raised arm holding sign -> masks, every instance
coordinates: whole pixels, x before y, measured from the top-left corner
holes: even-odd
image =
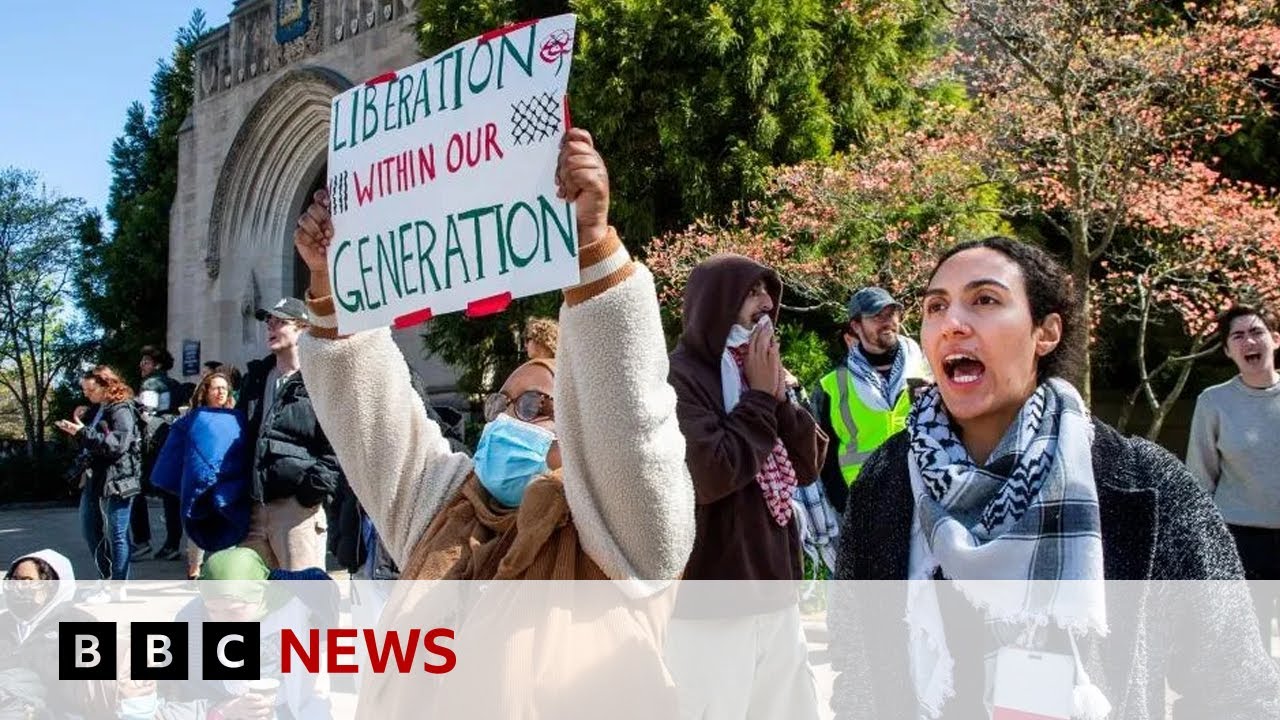
[[[575,236],[574,205],[556,191],[554,171],[569,118],[566,94],[571,65],[575,16],[564,15],[503,28],[459,44],[434,57],[350,89],[333,98],[328,159],[328,203],[334,233],[326,251],[325,270],[334,299],[338,325],[344,333],[386,325],[407,326],[436,315],[462,310],[479,313],[504,306],[511,299],[556,289],[578,281],[577,248],[590,240]]]
[[[573,128],[561,143],[552,176],[557,198],[575,205],[581,279],[565,286],[557,361],[534,361],[516,370],[486,406],[488,420],[474,459],[451,451],[436,424],[429,422],[412,391],[406,365],[386,328],[340,335],[327,259],[335,240],[328,197],[322,193],[300,219],[294,241],[311,272],[311,334],[300,343],[301,361],[316,412],[360,501],[366,507],[407,578],[615,579],[641,596],[680,574],[690,552],[694,528],[692,487],[684,464],[684,440],[675,417],[675,396],[667,381],[667,358],[652,274],[630,257],[608,222],[609,176],[588,132]],[[444,510],[459,503],[483,509],[465,517],[520,517],[518,522],[498,528],[457,527],[442,519],[459,516]],[[473,562],[477,538],[513,543],[505,556],[524,560],[491,565]],[[561,524],[549,537],[535,530],[548,522]],[[569,568],[552,558],[578,557]]]
[[[589,133],[580,129],[573,129],[566,134],[562,143],[554,177],[557,198],[576,204],[578,238],[582,245],[591,245],[604,239],[608,233],[608,175],[602,159],[594,149],[593,140]],[[325,296],[332,292],[327,255],[334,236],[329,194],[325,189],[315,192],[313,203],[298,220],[299,231],[295,236],[297,250],[310,270],[311,290]]]

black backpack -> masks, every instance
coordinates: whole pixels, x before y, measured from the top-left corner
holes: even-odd
[[[136,400],[131,403],[137,423],[144,481],[148,483],[151,471],[166,440],[172,424],[179,416],[172,414],[158,414],[153,412],[147,407]]]
[[[178,408],[189,404],[196,387],[195,383],[182,383],[165,375],[165,380],[170,397],[170,413],[176,413]]]

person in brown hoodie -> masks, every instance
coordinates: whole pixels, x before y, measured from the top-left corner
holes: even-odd
[[[799,616],[795,581],[802,579],[801,541],[791,499],[796,487],[816,481],[828,442],[807,410],[789,399],[774,326],[780,306],[782,283],[774,271],[740,255],[722,254],[704,261],[693,270],[684,295],[682,336],[670,359],[670,382],[677,396],[677,417],[686,442],[686,461],[694,485],[696,529],[693,549],[683,579],[751,581],[750,586],[700,585],[682,587],[667,647],[668,664],[681,690],[681,717],[816,717],[816,697]]]

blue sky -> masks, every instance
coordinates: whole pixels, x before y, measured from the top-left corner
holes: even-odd
[[[3,75],[0,94],[4,99],[0,113],[0,167],[15,166],[38,172],[49,187],[65,195],[83,198],[89,205],[104,210],[110,182],[109,154],[112,141],[121,134],[126,109],[134,100],[150,105],[150,81],[158,60],[170,54],[177,29],[186,24],[194,8],[204,9],[209,27],[225,24],[232,0],[111,0],[74,0],[70,2],[28,2],[12,5],[6,22],[0,24],[0,65]]]

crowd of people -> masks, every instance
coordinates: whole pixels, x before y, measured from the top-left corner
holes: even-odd
[[[1266,308],[1232,305],[1218,320],[1224,347],[1240,374],[1199,396],[1185,464],[1151,442],[1123,436],[1094,416],[1068,378],[1085,351],[1076,289],[1058,261],[1035,246],[1005,236],[960,243],[940,256],[921,294],[919,338],[903,335],[904,305],[878,286],[852,291],[843,333],[848,354],[806,394],[784,366],[776,325],[785,289],[775,270],[743,256],[720,254],[697,265],[687,281],[679,343],[667,354],[653,275],[628,252],[609,221],[609,175],[589,133],[573,128],[563,141],[555,179],[562,198],[575,202],[582,281],[564,290],[559,322],[538,318],[523,329],[527,358],[484,403],[484,427],[471,454],[435,416],[387,329],[339,335],[325,256],[333,231],[324,190],[300,217],[294,242],[311,275],[306,300],[287,298],[260,312],[270,353],[243,376],[222,365],[210,366],[187,402],[163,373],[173,361],[151,347],[143,352],[138,398],[110,367],[94,367],[80,383],[90,404],[57,425],[80,446],[84,536],[102,578],[128,579],[135,545],[150,544],[136,515],[145,482],[164,498],[167,537],[157,556],[175,558],[185,537],[189,577],[248,580],[323,570],[330,549],[362,577],[422,580],[610,580],[637,604],[664,596],[677,580],[748,580],[750,589],[728,609],[676,590],[670,625],[659,628],[638,611],[615,619],[610,630],[643,647],[656,686],[643,689],[683,718],[817,717],[820,709],[795,590],[806,558],[837,580],[912,580],[899,603],[866,602],[856,587],[831,599],[829,621],[838,717],[971,717],[991,707],[987,654],[1005,627],[1034,626],[1018,641],[1024,649],[1070,656],[1077,717],[1161,717],[1167,680],[1186,707],[1244,717],[1280,717],[1280,672],[1269,656],[1278,599],[1251,591],[1243,580],[1280,580],[1280,460],[1273,430],[1280,421],[1279,324]],[[1159,601],[1144,605],[1120,622],[1106,580],[1220,582],[1198,621],[1169,632]],[[73,611],[59,584],[57,594],[19,595],[0,629],[25,643],[32,626]],[[14,562],[9,578],[73,581],[66,557],[45,550]],[[1071,583],[1077,590],[987,603],[983,581]],[[390,676],[373,676],[371,696],[396,715],[421,710],[423,699]],[[1182,682],[1170,659],[1199,653],[1209,682]],[[258,717],[231,688],[217,688],[224,718]],[[164,417],[164,438],[149,461],[145,440]],[[219,600],[188,610],[218,617]],[[292,718],[323,711],[297,706]]]

